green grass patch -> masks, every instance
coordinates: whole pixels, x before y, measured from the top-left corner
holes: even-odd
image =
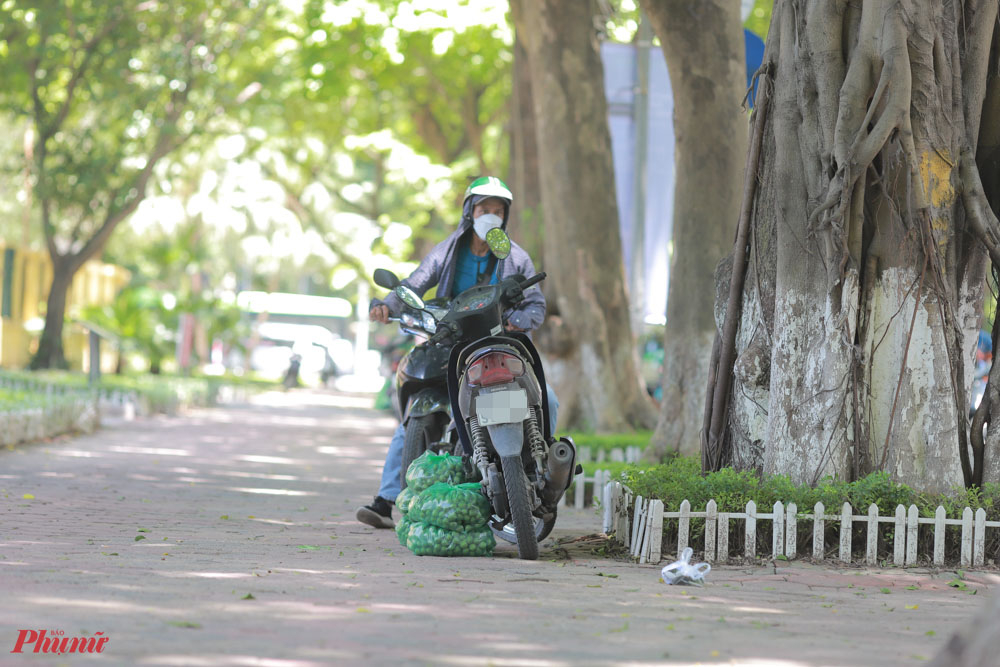
[[[586,477],[592,477],[597,470],[606,470],[610,471],[612,480],[623,480],[623,474],[627,471],[635,471],[655,468],[658,464],[644,462],[632,463],[604,461],[602,462],[583,462],[582,464]]]
[[[653,431],[637,431],[630,433],[598,434],[593,433],[573,432],[565,434],[572,438],[577,448],[590,447],[593,456],[599,450],[609,451],[618,448],[624,449],[627,447],[636,446],[644,450],[653,436]]]

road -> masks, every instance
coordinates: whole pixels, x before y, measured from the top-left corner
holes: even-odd
[[[519,665],[532,666],[681,664],[774,665],[916,665],[933,656],[953,630],[972,619],[999,580],[988,573],[968,573],[961,589],[950,586],[954,572],[842,569],[797,562],[760,567],[718,566],[703,589],[660,584],[658,566],[637,566],[597,552],[600,519],[592,509],[566,509],[536,562],[519,561],[514,548],[501,544],[493,558],[417,558],[399,544],[393,531],[377,531],[354,521],[354,509],[373,497],[394,419],[372,410],[369,396],[303,391],[262,393],[249,403],[110,424],[93,434],[19,447],[0,454],[0,664],[49,664],[53,659],[32,653],[31,632],[107,638],[102,654],[85,657],[104,664],[178,665]],[[12,654],[20,635],[23,652]]]

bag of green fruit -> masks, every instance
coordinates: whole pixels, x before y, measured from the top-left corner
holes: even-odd
[[[404,516],[408,513],[411,502],[418,495],[413,491],[411,487],[407,487],[399,493],[395,501],[396,506]]]
[[[464,468],[462,457],[448,454],[433,454],[428,450],[414,460],[407,469],[405,476],[408,488],[412,488],[413,493],[419,493],[437,482],[443,482],[449,484],[459,484],[472,481]]]
[[[492,511],[488,499],[482,494],[480,483],[471,483],[452,485],[438,482],[427,488],[409,502],[408,517],[412,521],[430,524],[446,530],[464,532],[479,530],[485,527]]]
[[[409,534],[406,545],[415,555],[422,556],[426,555],[439,556],[491,556],[496,544],[492,531],[487,527],[477,530],[468,532],[450,531],[430,524],[419,522],[413,522],[409,530]]]
[[[414,523],[404,515],[396,525],[395,530],[397,536],[402,546],[407,547],[407,543],[410,531]]]

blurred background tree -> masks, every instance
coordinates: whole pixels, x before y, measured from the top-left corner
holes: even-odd
[[[77,270],[89,259],[100,255],[117,226],[132,215],[144,197],[157,163],[190,139],[215,131],[217,118],[226,123],[225,112],[251,99],[258,77],[271,69],[266,47],[278,43],[275,21],[281,8],[270,3],[218,2],[195,0],[170,3],[148,0],[130,8],[114,3],[74,0],[64,2],[4,3],[9,10],[3,25],[5,52],[0,65],[0,75],[8,83],[0,93],[0,110],[28,119],[32,139],[25,152],[33,199],[40,213],[42,229],[53,269],[42,334],[32,367],[65,367],[62,334],[67,290]]]

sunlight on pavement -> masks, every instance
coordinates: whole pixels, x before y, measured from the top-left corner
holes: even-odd
[[[158,575],[168,578],[186,578],[190,577],[197,578],[226,579],[252,578],[254,575],[246,573],[224,572],[200,572],[188,571],[186,572],[157,572]]]
[[[357,571],[345,570],[320,570],[297,568],[292,568],[272,567],[271,570],[275,573],[311,574],[322,575],[336,574],[343,575],[356,575]]]
[[[495,656],[448,656],[434,655],[423,657],[428,664],[442,664],[462,666],[468,665],[477,666],[487,664],[499,667],[570,667],[571,663],[564,661],[522,658],[516,657],[506,658]],[[503,650],[510,650],[510,646],[505,646]]]
[[[255,656],[244,656],[224,655],[195,657],[187,654],[179,654],[175,655],[161,656],[142,659],[138,664],[162,665],[176,665],[181,664],[198,667],[239,666],[243,665],[257,667],[315,667],[330,664],[326,662],[316,662],[304,660],[272,659]],[[336,657],[348,657],[339,655]]]
[[[246,603],[236,602],[225,604],[220,607],[220,611],[227,614],[241,614],[258,615],[295,620],[338,619],[355,616],[356,612],[354,607],[321,605],[313,602],[305,601],[265,601],[258,599],[255,605],[247,605]]]
[[[320,446],[315,449],[319,453],[353,458],[364,457],[370,457],[371,453],[370,449],[365,449],[358,447]]]
[[[497,652],[521,652],[542,653],[550,647],[539,644],[532,644],[508,640],[494,642],[482,642],[481,645],[485,648],[490,648]]]
[[[130,613],[173,614],[173,610],[166,609],[159,607],[140,605],[127,602],[100,600],[75,599],[59,597],[30,597],[22,599],[26,603],[47,606],[53,606],[61,608],[74,607],[85,608],[110,612]]]
[[[305,405],[325,407],[332,407],[354,409],[371,409],[374,405],[374,397],[304,391],[295,391],[293,392],[267,392],[251,398],[250,403],[255,405],[276,406],[284,407],[289,406],[301,406]]]
[[[725,658],[720,658],[692,661],[670,661],[670,664],[679,665],[725,665],[729,667],[811,667],[811,663],[770,658],[766,659],[751,658],[747,659]],[[618,667],[660,667],[665,664],[664,661],[649,662],[631,661],[614,662]]]
[[[213,470],[208,472],[210,474],[224,476],[243,478],[248,478],[263,479],[277,481],[294,481],[299,480],[299,477],[294,475],[286,475],[257,473],[241,471]],[[189,472],[196,472],[194,471],[186,471]]]
[[[272,495],[297,496],[316,496],[317,492],[299,491],[288,489],[254,488],[228,487],[226,490],[246,493]]]
[[[107,449],[113,452],[121,453],[140,454],[146,454],[166,456],[191,456],[195,455],[191,451],[185,450],[166,448],[151,448],[127,446],[112,446]]]
[[[732,607],[732,611],[762,614],[786,614],[787,612],[783,610],[774,608],[751,607],[747,606],[740,607]]]
[[[102,457],[104,454],[90,451],[75,450],[61,449],[50,453],[60,456],[84,458],[91,458]]]
[[[242,455],[237,457],[233,460],[254,463],[268,463],[284,465],[304,465],[308,463],[304,460],[281,457],[266,456],[260,455]]]

